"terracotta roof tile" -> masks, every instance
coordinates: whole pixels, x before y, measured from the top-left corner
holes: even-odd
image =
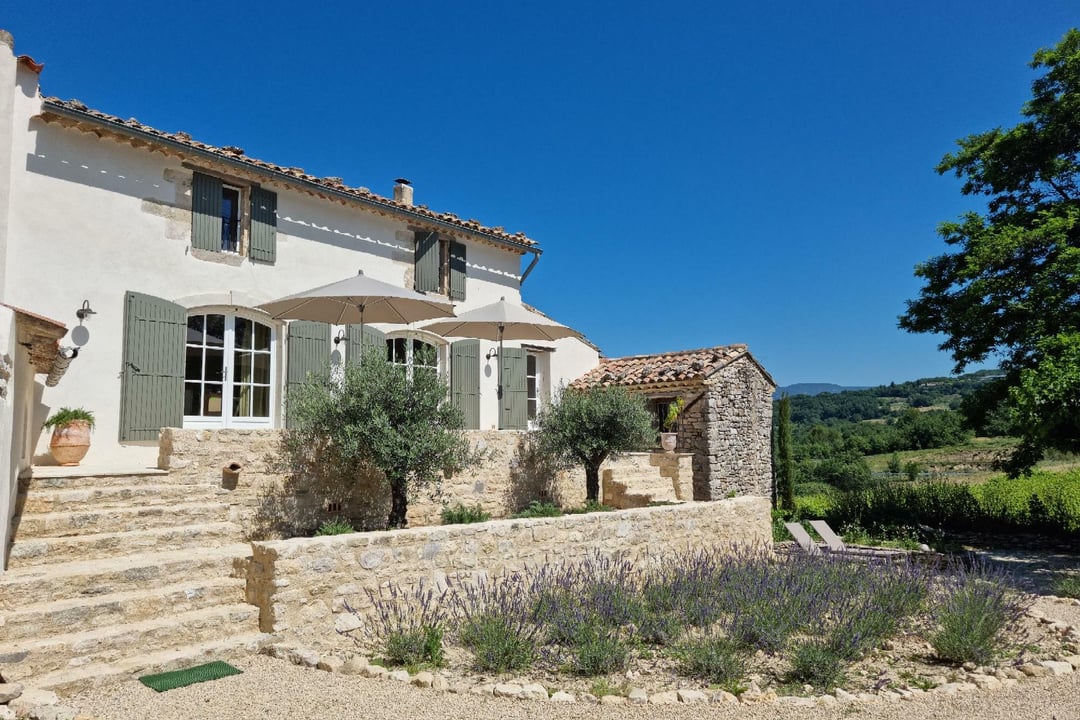
[[[169,133],[143,124],[134,118],[126,120],[88,107],[77,99],[67,100],[50,97],[43,100],[43,116],[47,121],[49,111],[63,111],[68,118],[73,115],[110,126],[119,132],[128,131],[157,138],[219,157],[232,163],[239,163],[255,170],[274,173],[332,190],[384,208],[389,211],[396,211],[434,220],[517,246],[536,247],[537,243],[521,232],[511,233],[498,226],[492,227],[485,226],[474,220],[464,220],[452,213],[431,211],[424,205],[409,205],[378,195],[363,187],[352,188],[344,184],[343,178],[335,177],[318,178],[297,167],[286,167],[246,156],[243,149],[235,146],[217,147],[192,139],[188,132]]]
[[[657,354],[602,359],[600,365],[571,383],[573,387],[584,388],[618,385],[625,386],[641,386],[661,383],[684,382],[702,379],[748,353],[747,346],[742,343],[725,346]]]

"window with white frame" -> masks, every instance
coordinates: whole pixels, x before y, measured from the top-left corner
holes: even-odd
[[[548,382],[548,370],[550,363],[550,352],[529,350],[526,355],[526,379],[527,415],[528,429],[537,429],[540,414],[548,398],[549,393]]]
[[[439,347],[422,339],[405,337],[394,337],[386,339],[387,351],[387,358],[391,363],[414,370],[420,368],[433,372],[438,373],[440,369],[440,356]]]
[[[188,315],[185,348],[184,416],[186,427],[219,427],[242,426],[269,427],[272,421],[275,334],[271,327],[250,319],[230,314],[208,313]]]

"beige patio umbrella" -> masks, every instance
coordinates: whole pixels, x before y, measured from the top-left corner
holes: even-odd
[[[464,312],[451,319],[421,324],[422,329],[447,337],[464,337],[499,341],[499,358],[503,355],[503,340],[543,340],[552,341],[569,337],[582,337],[580,333],[518,303],[507,302],[504,297],[497,302]],[[498,364],[498,395],[502,398],[502,360]]]
[[[360,324],[362,333],[364,322],[404,324],[441,317],[454,317],[453,305],[445,301],[428,297],[420,293],[366,276],[362,270],[352,277],[256,306],[276,319],[305,320],[339,324]]]

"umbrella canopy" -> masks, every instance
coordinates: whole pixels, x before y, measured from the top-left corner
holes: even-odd
[[[436,321],[422,325],[422,329],[449,337],[465,337],[492,340],[545,340],[552,341],[569,337],[581,337],[580,333],[545,316],[530,310],[520,304],[509,302],[501,297],[500,301],[464,312],[449,320]]]
[[[402,324],[442,317],[454,317],[453,305],[448,302],[431,298],[417,292],[368,277],[361,271],[355,276],[257,306],[275,319],[305,320],[339,324],[362,324],[366,322]]]
[[[503,296],[500,301],[464,312],[453,319],[423,324],[422,329],[451,337],[466,337],[499,341],[499,357],[503,357],[503,340],[554,340],[570,337],[581,337],[580,333],[547,317],[526,308],[519,304],[507,302]],[[498,398],[503,398],[502,361],[498,365]]]

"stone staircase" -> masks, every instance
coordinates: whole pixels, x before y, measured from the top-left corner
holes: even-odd
[[[242,528],[232,520],[229,491],[213,484],[196,484],[163,471],[146,470],[73,475],[71,469],[34,468],[32,475],[20,479],[14,530],[7,571],[0,575],[0,672],[4,679],[67,692],[120,675],[142,674],[225,657],[254,649],[265,637],[259,632],[258,607],[245,603],[246,573],[251,554],[250,545],[242,541]]]

